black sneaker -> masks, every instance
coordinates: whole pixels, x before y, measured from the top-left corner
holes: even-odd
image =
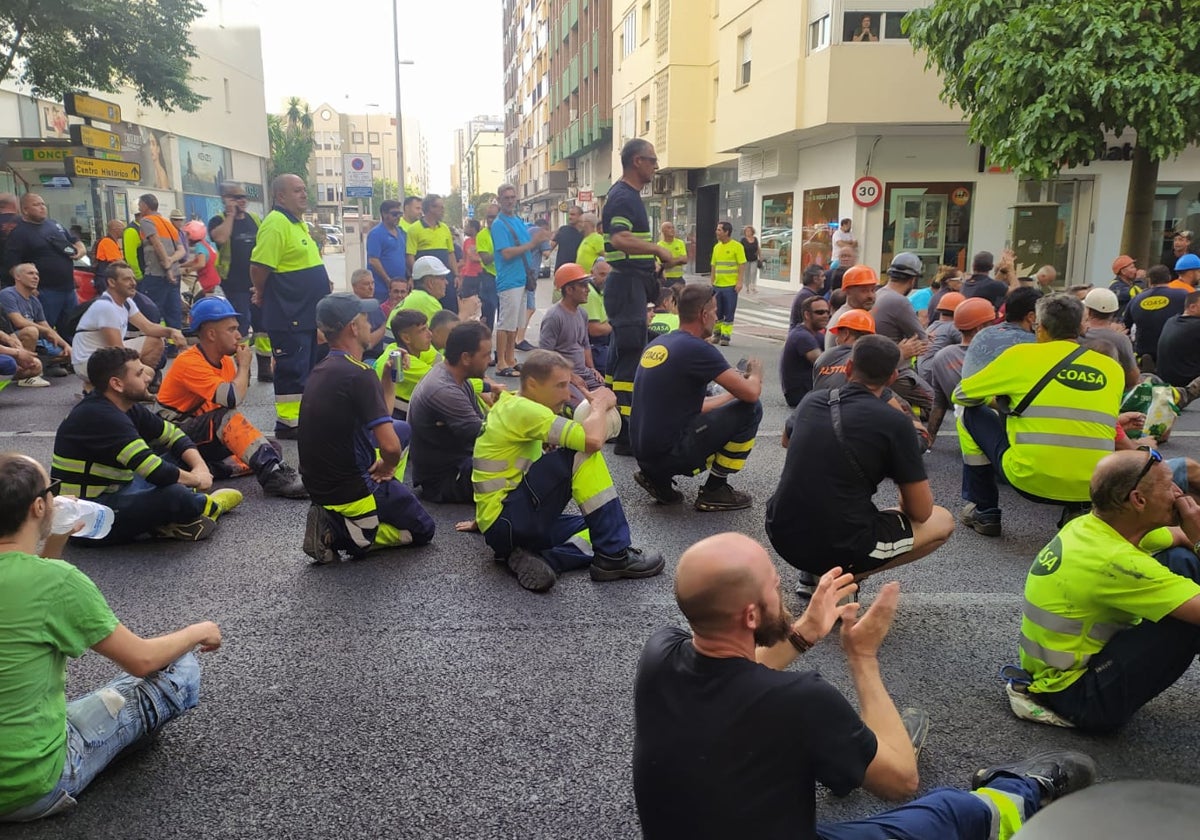
[[[796,589],[797,596],[808,602],[815,594],[816,589],[819,583],[819,577],[802,570],[798,570],[798,583]]]
[[[634,473],[634,480],[652,496],[657,503],[663,505],[679,504],[683,498],[682,493],[675,489],[673,480],[669,480],[665,483],[653,480],[640,471]]]
[[[613,450],[613,454],[617,456],[629,457],[633,457],[634,453],[630,444],[626,441],[618,440],[614,442]]]
[[[524,352],[531,352],[536,348],[526,340],[522,340],[514,345],[515,349]]]
[[[530,591],[539,592],[545,592],[552,588],[556,582],[558,576],[545,560],[538,554],[519,547],[512,552],[506,562],[508,567],[516,577],[520,586]]]
[[[277,426],[274,432],[274,437],[279,440],[298,440],[298,427]]]
[[[266,495],[292,499],[301,499],[308,498],[308,493],[300,477],[294,468],[282,463],[277,463],[272,469],[259,477],[260,483]]]
[[[619,556],[609,556],[596,552],[589,570],[591,579],[598,582],[606,582],[625,578],[636,579],[656,576],[664,569],[665,561],[661,554],[652,551],[646,552],[630,546]]]
[[[1085,788],[1095,782],[1096,768],[1093,758],[1085,754],[1073,751],[1052,751],[1037,754],[1025,760],[978,770],[972,777],[970,789],[975,790],[986,786],[998,776],[1006,775],[1028,778],[1037,781],[1043,794],[1042,806],[1066,795]]]
[[[338,552],[332,547],[335,536],[331,516],[321,505],[311,504],[307,515],[303,546],[304,553],[314,560],[315,565],[336,562],[340,559]]]
[[[911,707],[904,709],[901,713],[902,722],[908,734],[916,756],[918,758],[928,735],[930,727],[930,716],[925,710]]]
[[[977,511],[975,503],[967,503],[960,512],[959,519],[962,524],[972,529],[981,535],[993,537],[1000,536],[1001,532],[1001,522],[998,514],[984,518]]]
[[[734,511],[751,507],[752,497],[747,493],[736,490],[726,483],[713,488],[702,487],[698,493],[695,505],[695,510],[705,512]]]

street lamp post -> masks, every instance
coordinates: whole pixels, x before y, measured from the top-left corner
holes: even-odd
[[[403,147],[404,143],[401,104],[400,64],[412,65],[414,62],[410,60],[401,61],[399,49],[398,10],[399,0],[392,0],[393,12],[393,37],[395,72],[395,99],[396,113],[398,198],[403,204],[406,189]]]

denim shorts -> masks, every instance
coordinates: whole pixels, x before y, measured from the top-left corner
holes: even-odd
[[[1166,463],[1172,472],[1173,482],[1185,493],[1189,492],[1189,486],[1187,464],[1187,458],[1181,457],[1179,458],[1167,459]]]

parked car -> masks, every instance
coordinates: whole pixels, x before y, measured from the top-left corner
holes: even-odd
[[[331,224],[321,224],[320,227],[325,231],[328,243],[331,245],[340,246],[344,240],[344,234],[342,230],[339,226]]]

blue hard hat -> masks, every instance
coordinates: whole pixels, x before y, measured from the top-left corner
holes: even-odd
[[[1200,257],[1191,253],[1186,253],[1178,258],[1175,264],[1174,268],[1176,272],[1191,270],[1200,269]]]
[[[236,318],[240,315],[225,298],[209,296],[204,298],[192,305],[190,313],[190,325],[193,332],[198,331],[205,323],[222,320],[231,317]]]

